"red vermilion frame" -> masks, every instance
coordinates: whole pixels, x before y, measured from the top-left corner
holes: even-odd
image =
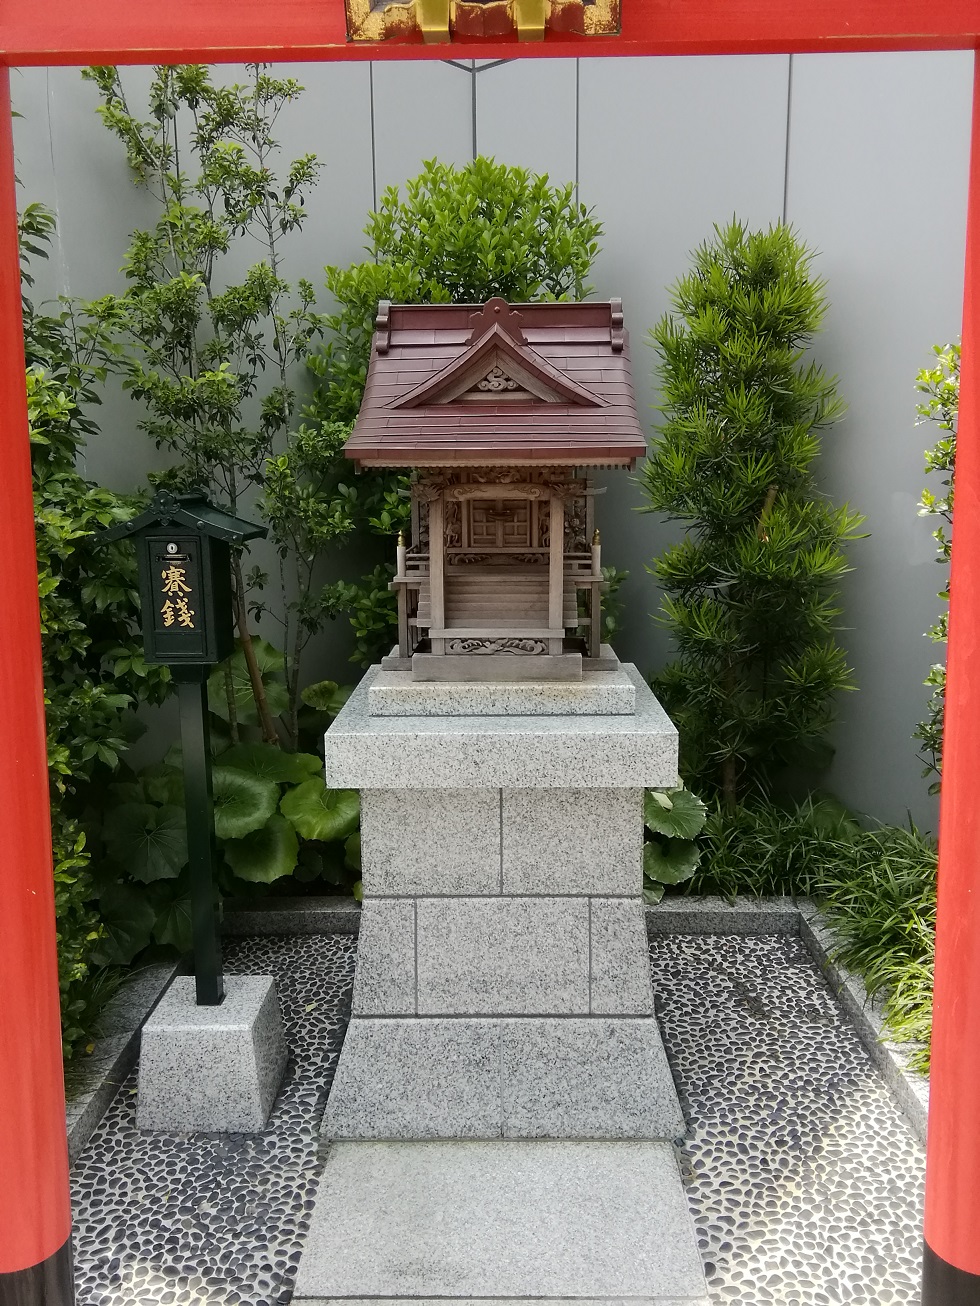
[[[663,0],[623,0],[622,34],[608,37],[551,36],[542,43],[480,42],[450,46],[415,43],[351,44],[346,41],[344,0],[168,0],[165,6],[122,0],[5,0],[0,17],[0,402],[3,474],[0,478],[0,555],[3,565],[0,671],[8,691],[0,728],[0,800],[4,814],[4,863],[0,891],[0,1210],[0,1306],[7,1282],[42,1264],[63,1248],[70,1231],[59,1026],[37,589],[20,309],[8,69],[12,66],[301,60],[579,57],[980,48],[980,0]],[[980,495],[980,61],[978,56],[970,181],[948,673],[932,1099],[928,1163],[926,1223],[928,1304],[980,1301],[980,880],[976,874],[980,844]],[[929,1256],[942,1270],[929,1287]]]

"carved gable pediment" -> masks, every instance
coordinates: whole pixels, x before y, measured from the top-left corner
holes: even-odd
[[[515,401],[603,407],[604,401],[565,375],[527,344],[519,328],[519,315],[513,313],[514,324],[491,321],[484,327],[482,318],[477,321],[466,350],[438,372],[392,404],[396,408],[447,404],[459,401],[478,404]]]

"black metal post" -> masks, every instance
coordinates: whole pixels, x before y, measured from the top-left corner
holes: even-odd
[[[207,700],[207,667],[189,666],[171,668],[178,687],[191,893],[194,967],[197,1005],[219,1005],[224,997],[220,941],[214,895],[214,875],[215,855],[211,768]]]

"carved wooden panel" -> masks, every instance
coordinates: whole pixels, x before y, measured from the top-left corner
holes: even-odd
[[[618,35],[620,31],[620,0],[346,0],[348,38],[354,41],[379,41],[420,37],[427,42],[460,42],[493,39],[543,40],[549,32],[587,36]]]

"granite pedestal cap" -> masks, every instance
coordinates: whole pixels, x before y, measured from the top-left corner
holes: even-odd
[[[274,978],[270,976],[228,976],[225,980],[225,998],[219,1006],[196,1006],[194,977],[177,977],[142,1029],[138,1084],[137,1125],[140,1130],[183,1133],[197,1131],[237,1133],[258,1132],[265,1127],[286,1068],[287,1054]]]

